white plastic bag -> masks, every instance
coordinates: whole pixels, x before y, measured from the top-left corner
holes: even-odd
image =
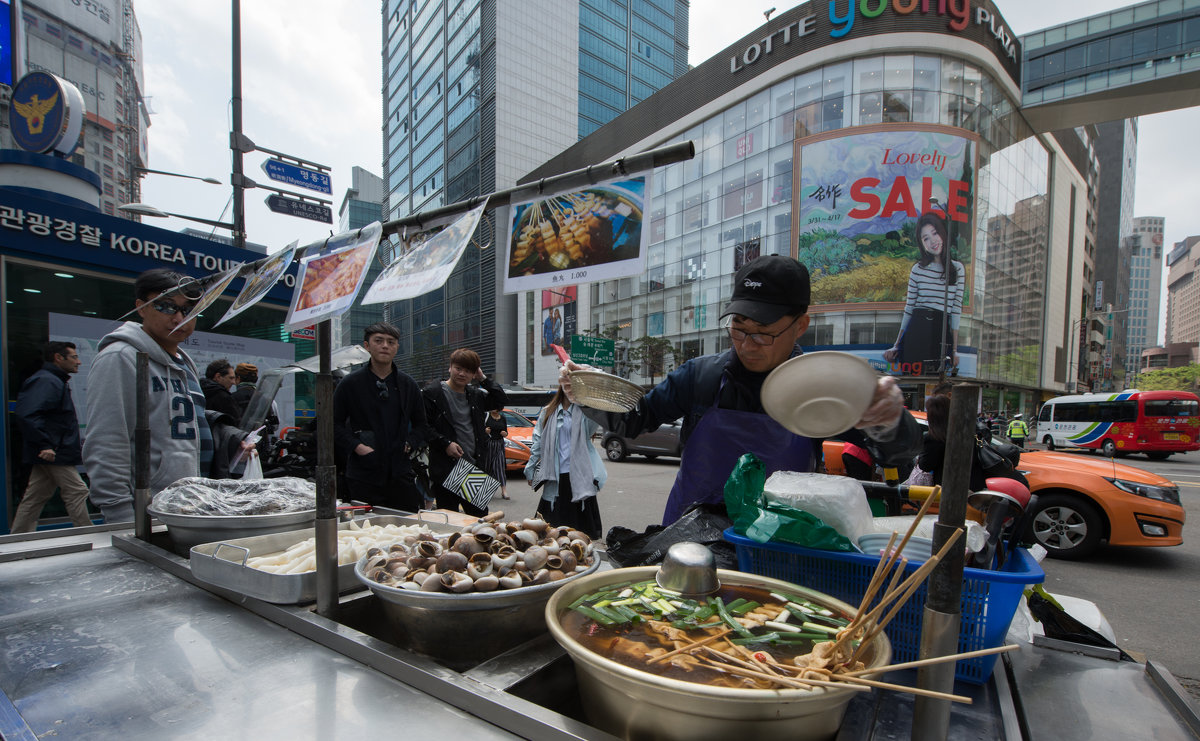
[[[823,474],[777,471],[770,476],[764,485],[764,501],[777,502],[812,514],[856,544],[861,536],[873,530],[870,507],[864,490],[856,480],[841,476]]]
[[[250,455],[245,467],[241,480],[258,480],[264,478],[259,455],[255,452]]]

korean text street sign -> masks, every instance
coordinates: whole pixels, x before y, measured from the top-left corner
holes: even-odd
[[[274,159],[269,159],[262,163],[262,168],[270,179],[293,186],[306,188],[327,194],[331,194],[331,179],[329,173]]]
[[[612,367],[615,362],[615,340],[585,335],[571,335],[571,347],[570,354],[572,360],[578,363],[584,363],[602,367]]]
[[[327,223],[332,223],[332,213],[330,208],[321,204],[288,198],[278,195],[269,195],[266,200],[267,206],[274,212]]]

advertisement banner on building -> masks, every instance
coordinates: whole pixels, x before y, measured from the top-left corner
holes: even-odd
[[[363,305],[397,301],[420,296],[444,285],[470,242],[486,205],[486,201],[387,266],[374,281],[362,301]]]
[[[857,338],[852,331],[838,344],[865,356],[882,371],[907,376],[937,375],[941,370],[940,358],[949,358],[960,375],[974,375],[975,352],[959,344],[961,315],[970,313],[978,142],[961,130],[931,125],[883,126],[857,128],[853,134],[829,134],[797,139],[795,145],[793,224],[794,256],[808,267],[812,278],[812,309],[814,314],[845,312],[851,318],[861,310],[903,310],[898,322],[887,324],[873,320],[872,330]]]
[[[506,270],[503,291],[509,293],[641,275],[644,271],[648,233],[643,227],[647,195],[647,175],[612,181],[573,191],[514,204],[510,210],[511,218],[507,235]]]
[[[331,237],[323,252],[302,258],[297,284],[285,325],[288,330],[306,326],[343,313],[351,306],[369,269],[382,233],[381,223],[375,222],[360,230]]]

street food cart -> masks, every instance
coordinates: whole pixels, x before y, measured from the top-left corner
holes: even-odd
[[[175,554],[160,526],[145,543],[125,528],[96,527],[0,538],[0,734],[4,739],[65,738],[350,738],[402,732],[409,737],[451,731],[468,738],[612,739],[586,721],[573,666],[558,644],[544,634],[496,656],[480,656],[474,665],[453,669],[399,645],[388,632],[379,600],[366,589],[340,595],[335,620],[318,615],[311,603],[280,606],[197,580],[187,559]],[[985,684],[957,684],[954,691],[972,697],[972,705],[953,704],[948,737],[977,739],[1196,739],[1196,714],[1172,677],[1152,661],[1143,666],[1045,646],[1026,645],[1004,657]],[[854,697],[837,739],[852,740],[911,736],[912,696],[877,690]]]

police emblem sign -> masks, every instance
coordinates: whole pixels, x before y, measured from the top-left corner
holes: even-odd
[[[9,124],[16,144],[24,150],[37,153],[58,152],[65,155],[71,154],[76,147],[81,130],[85,107],[82,94],[73,84],[50,73],[38,71],[23,76],[13,88],[9,113]]]

